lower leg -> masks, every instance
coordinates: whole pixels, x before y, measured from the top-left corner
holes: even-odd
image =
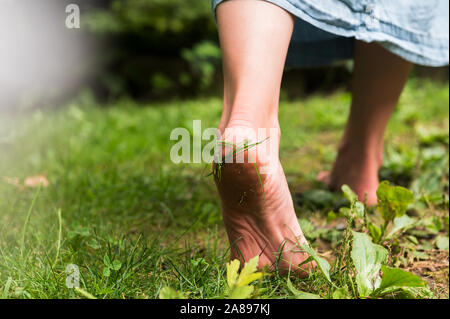
[[[289,13],[274,5],[263,1],[249,0],[234,0],[224,2],[217,7],[217,14],[219,35],[223,59],[224,83],[224,106],[219,129],[223,130],[229,122],[239,121],[243,118],[251,120],[251,124],[257,127],[270,127],[277,125],[279,92],[284,63],[294,24],[294,19]]]
[[[255,154],[256,166],[250,163],[226,163],[220,166],[220,173],[214,177],[221,198],[223,218],[231,245],[231,257],[246,261],[260,254],[260,266],[268,265],[273,266],[277,258],[277,253],[281,253],[280,268],[287,268],[291,266],[293,271],[307,256],[298,252],[297,242],[306,243],[297,220],[288,186],[278,156],[279,135],[278,116],[278,103],[280,86],[284,63],[294,24],[294,19],[290,14],[279,7],[264,1],[246,1],[234,0],[224,2],[218,6],[217,13],[220,43],[223,55],[224,83],[224,106],[219,127],[224,139],[237,144],[249,136],[244,131],[234,136],[237,128],[244,128],[248,130],[267,129],[268,136],[276,146],[267,154],[255,153],[261,144],[244,153]],[[270,174],[258,174],[257,169],[261,170],[266,165],[273,167]]]
[[[376,190],[378,186],[378,171],[382,163],[384,133],[389,119],[397,103],[412,66],[412,64],[404,60],[385,49],[378,44],[372,44],[356,41],[355,46],[355,66],[352,85],[353,97],[351,109],[344,135],[340,144],[338,156],[334,164],[330,177],[330,183],[332,187],[339,187],[343,184],[347,184],[356,191],[362,201],[367,195],[368,204],[376,204]]]

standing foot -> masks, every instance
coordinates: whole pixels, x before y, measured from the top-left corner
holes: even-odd
[[[332,190],[336,191],[341,189],[342,185],[347,184],[358,196],[359,200],[363,202],[366,201],[367,205],[371,206],[377,204],[377,197],[376,192],[379,184],[378,171],[381,166],[381,156],[376,157],[362,156],[356,153],[351,154],[350,152],[344,150],[340,150],[338,156],[333,165],[331,172],[321,171],[318,175],[316,179],[324,183]]]

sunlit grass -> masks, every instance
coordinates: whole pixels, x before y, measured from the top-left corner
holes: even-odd
[[[81,289],[98,298],[157,298],[162,287],[171,286],[195,298],[220,298],[225,285],[225,265],[228,261],[229,247],[221,220],[219,203],[212,178],[207,177],[211,164],[173,164],[168,156],[173,142],[168,139],[174,127],[184,127],[192,132],[192,120],[202,119],[202,129],[218,126],[221,107],[221,99],[203,99],[142,105],[126,100],[98,108],[90,98],[82,97],[63,108],[52,110],[37,110],[14,116],[0,116],[0,123],[4,129],[0,133],[0,294],[7,298],[48,298],[87,297],[74,290],[66,288],[66,265],[77,264],[81,271]],[[302,101],[280,103],[280,121],[282,132],[280,155],[292,191],[314,185],[317,172],[331,165],[348,110],[350,95],[343,91],[326,96],[314,96]],[[418,124],[448,132],[448,85],[412,80],[407,87],[387,131],[388,149],[403,154],[418,147],[421,140],[414,128]],[[284,276],[272,275],[263,278],[258,284],[260,296],[267,298],[292,298]],[[302,205],[296,207],[299,218],[313,217],[315,231],[326,223],[327,213],[333,207],[317,208]],[[293,284],[304,292],[319,293],[327,284],[323,277],[316,274],[304,280],[293,279]],[[26,177],[44,174],[51,185],[39,189],[22,185]],[[105,275],[105,255],[110,261],[119,260],[122,267]],[[447,219],[443,232],[448,235],[448,209],[440,207],[430,213]],[[385,171],[393,176],[394,159],[388,158],[393,164]],[[415,180],[425,173],[419,170],[412,173]],[[430,215],[429,207],[424,207],[418,214]],[[12,183],[11,178],[18,178],[19,186]],[[312,246],[321,246],[312,237]],[[319,238],[332,237],[329,232]]]

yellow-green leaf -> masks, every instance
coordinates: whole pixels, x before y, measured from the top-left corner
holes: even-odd
[[[254,286],[252,286],[246,285],[248,286],[235,287],[230,293],[229,298],[234,299],[246,299],[250,297],[254,290]]]
[[[262,277],[262,273],[257,271],[259,256],[256,256],[246,263],[240,273],[238,274],[240,264],[239,260],[235,259],[227,264],[227,274],[228,294],[230,298],[234,299],[238,299],[249,298],[254,291],[254,287],[249,284],[258,279]]]
[[[391,186],[388,181],[382,181],[379,186],[376,193],[377,194],[378,210],[380,211],[381,215],[385,221],[392,221],[396,217],[400,217],[404,215],[409,205],[414,201],[414,197],[412,192],[402,187],[398,186]]]
[[[170,287],[163,287],[160,292],[159,297],[159,299],[185,299],[186,297],[183,293],[174,289]]]
[[[249,261],[250,262],[245,263],[244,267],[241,272],[237,281],[237,286],[240,287],[248,284],[261,277],[263,273],[256,273],[259,259],[259,256],[256,256]]]
[[[342,287],[337,289],[333,292],[332,299],[349,299],[350,297],[350,296],[347,285],[345,285]]]
[[[235,284],[237,280],[238,276],[238,272],[240,264],[239,260],[237,259],[235,259],[233,260],[227,264],[227,283],[229,288],[233,287]]]
[[[257,280],[262,277],[262,273],[261,272],[257,272],[252,274],[246,275],[247,276],[241,278],[241,275],[240,277],[237,284],[237,287],[241,287],[247,285],[256,280]]]

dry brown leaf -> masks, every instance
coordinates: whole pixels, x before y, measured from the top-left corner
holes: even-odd
[[[24,182],[24,184],[25,186],[35,188],[40,186],[41,184],[43,188],[44,187],[48,187],[49,186],[49,182],[45,176],[46,175],[39,175],[35,176],[27,177]]]
[[[3,177],[3,181],[8,184],[15,186],[20,187],[20,183],[19,178],[15,177]]]

